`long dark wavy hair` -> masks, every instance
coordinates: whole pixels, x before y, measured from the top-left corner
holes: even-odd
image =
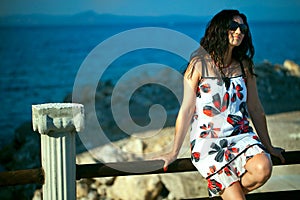
[[[237,10],[223,10],[215,15],[212,19],[207,25],[204,37],[201,39],[200,43],[201,47],[205,49],[209,54],[218,67],[224,66],[223,59],[229,45],[228,32],[230,24],[235,16],[240,16],[243,20],[244,24],[248,26],[248,30],[245,34],[242,43],[238,46],[234,47],[232,54],[233,59],[239,61],[243,67],[242,61],[247,61],[247,65],[249,72],[253,75],[255,75],[253,69],[253,63],[254,49],[251,34],[246,16]]]

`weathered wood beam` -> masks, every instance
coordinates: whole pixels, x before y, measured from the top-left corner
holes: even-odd
[[[17,185],[34,184],[44,184],[44,172],[42,168],[35,168],[37,169],[18,170],[16,171],[0,172],[0,186],[13,186]]]
[[[167,172],[163,172],[163,161],[158,160],[140,161],[131,162],[113,163],[107,163],[87,164],[77,165],[76,179],[78,180],[82,178],[103,177],[115,176],[138,175],[148,174],[169,173],[176,173],[181,172],[196,171],[196,169],[191,162],[189,158],[181,158],[183,159],[178,159],[171,164],[168,168]],[[277,158],[272,156],[272,161],[274,165],[285,165],[300,164],[300,151],[290,151],[288,152],[284,152],[283,155],[287,161],[285,163],[281,163],[281,161]]]

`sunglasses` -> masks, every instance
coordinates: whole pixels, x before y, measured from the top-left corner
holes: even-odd
[[[248,28],[247,25],[243,24],[239,24],[238,22],[232,21],[229,27],[229,30],[234,31],[236,31],[238,27],[239,29],[240,27],[240,30],[242,34],[246,34],[248,32]]]

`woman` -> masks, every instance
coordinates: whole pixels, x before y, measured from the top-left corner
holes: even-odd
[[[168,165],[176,159],[192,120],[190,135],[191,153],[192,162],[201,174],[208,182],[208,188],[210,196],[220,195],[224,199],[245,199],[245,194],[261,186],[269,179],[272,169],[269,153],[280,158],[283,163],[282,148],[273,148],[268,133],[265,115],[257,93],[256,78],[254,72],[252,59],[254,52],[251,36],[246,16],[235,10],[224,10],[213,17],[207,27],[205,34],[200,43],[201,47],[193,54],[184,75],[184,98],[176,122],[174,145],[172,151],[160,158],[165,161],[164,167],[165,171]],[[248,117],[252,119],[257,135],[249,124]]]

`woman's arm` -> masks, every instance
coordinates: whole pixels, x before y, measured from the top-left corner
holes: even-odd
[[[165,161],[164,168],[165,172],[167,170],[167,166],[171,163],[176,159],[178,155],[189,127],[190,127],[190,123],[195,110],[196,92],[197,87],[201,76],[198,69],[199,67],[197,63],[190,66],[188,67],[184,75],[183,86],[184,93],[183,96],[183,100],[176,120],[175,129],[175,134],[173,147],[172,151],[167,154],[157,159],[161,159]],[[192,69],[192,73],[190,73],[191,71]]]
[[[285,150],[279,148],[275,148],[272,146],[271,139],[270,139],[267,127],[267,123],[265,113],[259,98],[258,91],[257,93],[256,77],[247,73],[247,89],[248,93],[247,98],[247,104],[249,113],[256,131],[262,143],[270,153],[271,154],[275,156],[280,158],[283,163],[285,160],[282,155],[281,152]]]

